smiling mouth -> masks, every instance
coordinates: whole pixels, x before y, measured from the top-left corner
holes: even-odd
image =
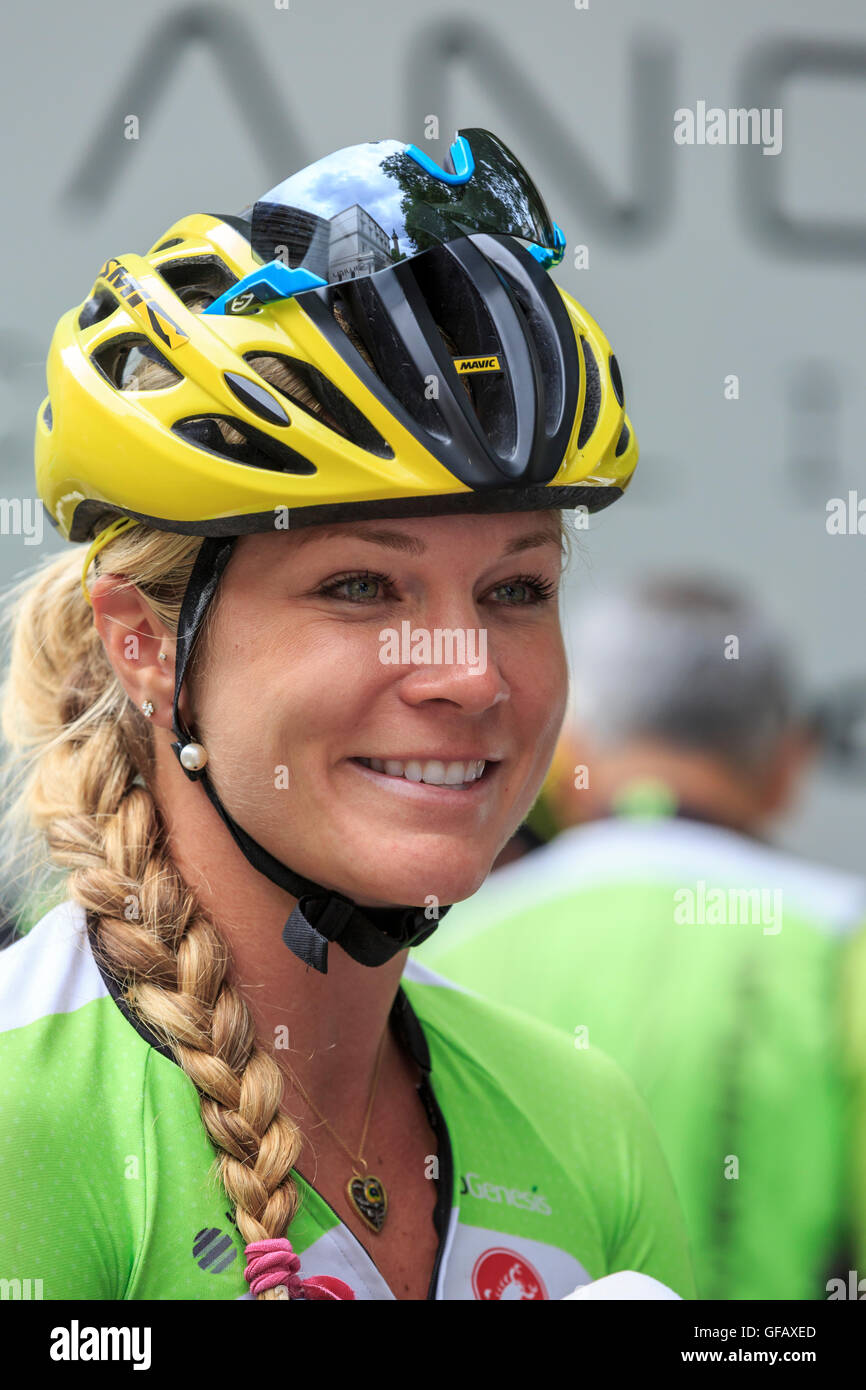
[[[437,759],[419,759],[401,760],[357,757],[350,760],[383,775],[412,782],[457,789],[470,787],[483,778],[496,763],[481,759],[461,760],[445,762]]]

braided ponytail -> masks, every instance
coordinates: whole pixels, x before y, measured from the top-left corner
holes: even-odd
[[[284,1077],[275,1060],[257,1044],[253,1019],[245,1002],[227,978],[230,956],[227,941],[172,862],[162,817],[147,784],[153,767],[152,728],[126,695],[109,661],[80,587],[81,556],[79,551],[50,558],[6,593],[0,624],[8,645],[8,666],[0,697],[0,725],[7,745],[0,773],[3,806],[0,839],[8,872],[6,908],[29,926],[50,906],[70,897],[82,905],[97,925],[97,955],[122,984],[128,1008],[166,1045],[200,1093],[202,1119],[217,1153],[216,1166],[245,1244],[284,1235],[300,1201],[290,1172],[303,1147],[298,1127],[280,1110]],[[137,586],[162,624],[176,634],[183,595],[201,540],[139,525],[117,535],[102,552],[105,568]],[[195,654],[202,652],[212,614],[210,610]],[[268,1301],[285,1296],[270,1288],[255,1295]]]

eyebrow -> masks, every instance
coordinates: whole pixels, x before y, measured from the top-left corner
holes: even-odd
[[[303,544],[312,540],[338,537],[355,538],[414,556],[420,556],[426,552],[427,545],[418,538],[401,532],[367,527],[347,532],[343,525],[313,526],[297,534],[297,544]],[[549,528],[535,530],[511,539],[505,547],[503,556],[513,554],[545,544],[553,544],[560,548],[561,544],[560,533]]]

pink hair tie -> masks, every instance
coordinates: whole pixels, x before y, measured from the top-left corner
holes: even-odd
[[[299,1277],[300,1261],[287,1238],[270,1238],[247,1244],[245,1250],[247,1265],[244,1275],[254,1296],[266,1290],[282,1285],[288,1288],[289,1299],[310,1300],[355,1300],[354,1292],[348,1284],[333,1276],[320,1276],[303,1280]]]

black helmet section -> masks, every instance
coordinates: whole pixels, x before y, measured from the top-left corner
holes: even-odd
[[[283,942],[301,961],[326,974],[328,942],[337,942],[355,960],[370,967],[383,964],[401,950],[420,943],[432,934],[448,907],[439,908],[439,919],[429,920],[424,908],[362,909],[348,899],[294,872],[275,858],[242,829],[226,811],[204,767],[195,771],[183,767],[180,754],[187,744],[194,741],[178,709],[181,688],[198,633],[238,537],[205,537],[198,553],[183,600],[177,634],[172,724],[177,740],[171,746],[189,780],[202,780],[206,793],[248,862],[259,872],[298,900],[282,931]]]
[[[549,483],[561,466],[574,423],[584,365],[572,325],[556,285],[536,260],[513,237],[478,233],[431,249],[366,277],[301,293],[297,302],[385,408],[460,480],[476,492]],[[374,369],[352,342],[344,327],[346,321],[364,346]]]

